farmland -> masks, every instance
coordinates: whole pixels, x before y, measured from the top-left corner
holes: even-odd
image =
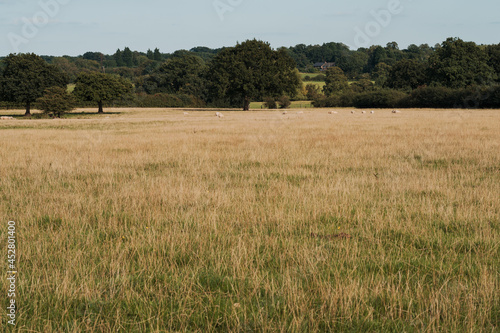
[[[320,331],[407,331],[491,332],[500,330],[500,113],[496,110],[404,110],[399,114],[377,109],[374,114],[349,113],[350,109],[335,109],[339,114],[331,115],[324,109],[289,110],[287,116],[278,111],[221,111],[226,117],[217,119],[213,110],[135,109],[107,109],[111,112],[98,117],[84,110],[70,119],[17,119],[0,121],[0,244],[6,249],[7,221],[17,221],[18,266],[17,327],[19,331],[113,332],[118,331],[190,331],[201,332],[220,331],[309,332]],[[2,305],[0,326],[6,327],[6,307]],[[0,293],[7,295],[7,280],[0,280]],[[23,115],[23,111],[3,111],[0,115]]]

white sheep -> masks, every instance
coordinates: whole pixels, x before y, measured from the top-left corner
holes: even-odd
[[[305,112],[301,111],[298,111],[297,114],[303,114]]]
[[[282,114],[285,115],[287,114],[287,111],[283,111]]]
[[[351,110],[351,114],[354,114],[356,112],[353,110]]]
[[[189,115],[189,113],[187,112],[183,112],[184,115]]]
[[[400,113],[400,111],[398,110],[393,110],[392,113]]]
[[[364,114],[367,112],[363,110],[361,113]]]
[[[216,112],[215,114],[216,118],[217,116],[218,118],[221,113],[220,112]]]
[[[13,117],[9,116],[1,116],[0,119],[3,120],[8,120],[15,119]]]
[[[224,118],[224,115],[222,113],[218,113],[217,117],[218,115],[218,118]]]
[[[373,109],[371,112],[370,110],[370,114],[374,114],[374,113]]]
[[[328,114],[336,114],[339,112],[335,111],[329,111]]]

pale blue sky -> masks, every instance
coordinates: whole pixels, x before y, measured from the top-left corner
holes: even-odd
[[[314,0],[308,1],[286,0],[187,0],[181,1],[139,0],[0,0],[0,56],[15,52],[31,52],[47,55],[80,55],[87,51],[95,51],[111,54],[127,46],[133,50],[144,51],[157,47],[164,53],[199,46],[215,48],[234,45],[238,41],[255,38],[270,42],[274,48],[299,44],[321,44],[325,42],[341,42],[356,50],[358,46],[382,45],[395,40],[403,49],[410,44],[427,43],[431,45],[442,42],[448,37],[457,37],[480,44],[500,44],[500,2],[496,0],[360,0],[342,1]]]

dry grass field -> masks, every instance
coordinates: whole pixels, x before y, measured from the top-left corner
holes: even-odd
[[[18,264],[16,331],[25,332],[408,332],[500,332],[500,110],[403,110],[398,114],[376,109],[375,114],[349,113],[350,109],[338,109],[334,116],[321,109],[282,112],[276,111],[222,111],[224,118],[216,118],[213,111],[153,109],[107,109],[113,113],[58,120],[0,120],[0,259],[7,263],[7,221],[16,220]],[[6,309],[8,300],[3,296],[0,327],[8,327]],[[7,295],[7,280],[0,279],[0,295]]]

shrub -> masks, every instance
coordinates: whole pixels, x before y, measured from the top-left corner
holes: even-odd
[[[286,96],[282,96],[278,99],[278,103],[281,109],[285,109],[290,107],[291,103],[290,99]]]
[[[265,97],[264,100],[264,106],[269,109],[277,109],[277,104],[274,98],[270,97]]]
[[[354,96],[353,101],[353,105],[358,108],[392,108],[400,105],[401,101],[407,96],[405,93],[395,90],[383,89],[362,93]]]
[[[46,89],[43,96],[37,99],[37,104],[40,109],[45,113],[60,118],[62,113],[63,114],[74,109],[76,103],[74,97],[68,93],[66,89],[58,86],[54,86]]]

